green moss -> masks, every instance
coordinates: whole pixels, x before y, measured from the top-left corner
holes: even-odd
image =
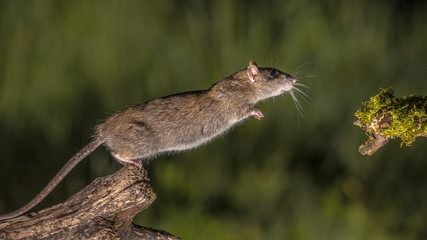
[[[360,123],[370,136],[373,133],[378,133],[392,139],[397,137],[402,139],[401,147],[404,144],[408,146],[412,144],[417,136],[427,136],[427,97],[417,96],[412,95],[401,98],[395,98],[393,89],[390,88],[386,89],[381,89],[381,91],[378,95],[371,97],[371,100],[362,104],[366,107],[358,110],[354,115],[359,118]]]

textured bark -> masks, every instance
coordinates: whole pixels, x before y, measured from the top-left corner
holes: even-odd
[[[109,176],[98,178],[89,185],[73,196],[65,202],[43,210],[0,222],[0,239],[179,239],[166,232],[134,225],[132,222],[135,215],[149,206],[155,200],[156,195],[152,190],[149,184],[147,173],[144,169],[141,170],[134,166],[126,166],[115,173]]]

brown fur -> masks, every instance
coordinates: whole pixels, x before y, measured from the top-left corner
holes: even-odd
[[[40,193],[32,200],[21,208],[8,214],[0,215],[0,220],[12,218],[21,215],[39,203],[67,174],[75,166],[101,144],[105,145],[120,164],[133,164],[141,167],[141,160],[150,158],[164,152],[173,151],[180,151],[197,147],[203,145],[231,128],[251,116],[261,120],[263,116],[262,111],[253,107],[260,101],[275,96],[291,90],[295,81],[291,76],[276,69],[270,68],[258,68],[255,62],[251,61],[248,67],[218,82],[209,89],[178,94],[160,98],[126,109],[107,118],[104,123],[97,126],[93,141],[72,157]]]

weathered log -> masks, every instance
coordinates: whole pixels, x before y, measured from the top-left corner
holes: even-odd
[[[71,197],[65,202],[43,210],[0,222],[0,239],[179,239],[164,231],[138,226],[132,223],[135,215],[149,206],[155,200],[156,195],[150,186],[150,182],[145,169],[141,170],[134,166],[126,166],[121,169],[112,175],[98,178],[89,185]]]

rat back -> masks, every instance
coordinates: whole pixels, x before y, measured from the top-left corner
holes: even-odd
[[[98,127],[98,131],[103,137],[108,148],[115,153],[126,159],[144,159],[149,158],[163,152],[172,151],[179,151],[193,148],[201,145],[205,143],[224,132],[242,119],[238,117],[232,117],[240,114],[225,101],[212,96],[206,91],[189,92],[157,99],[146,103],[129,108],[110,117],[102,124]],[[239,115],[246,115],[243,112]]]

